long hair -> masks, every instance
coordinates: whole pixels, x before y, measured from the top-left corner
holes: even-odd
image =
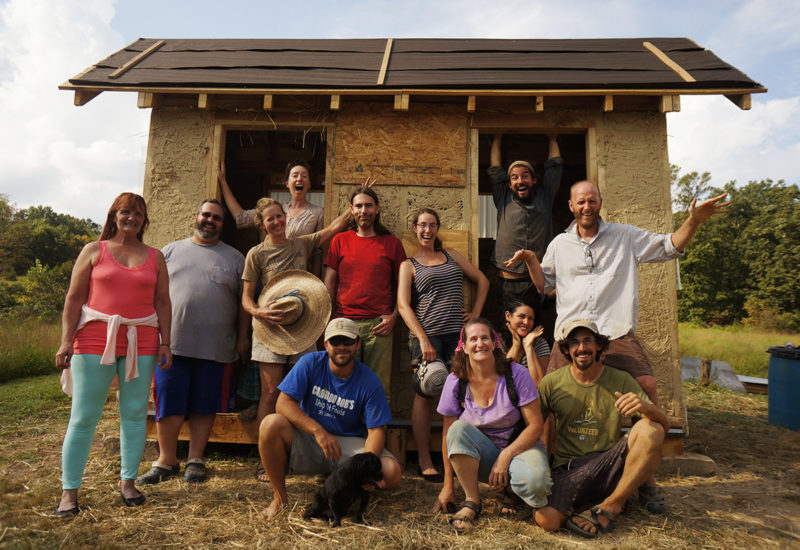
[[[149,225],[149,219],[146,204],[142,196],[129,192],[123,192],[115,198],[108,212],[107,218],[99,240],[107,240],[113,238],[117,233],[116,215],[119,210],[126,209],[138,209],[144,214],[144,220],[141,228],[137,235],[137,239],[142,242],[144,232]]]
[[[461,342],[453,357],[450,371],[462,380],[468,380],[471,367],[469,358],[465,352],[464,347],[466,344],[466,331],[468,327],[477,324],[481,324],[489,328],[495,345],[493,352],[495,360],[495,369],[499,375],[503,375],[511,369],[510,363],[498,345],[498,340],[497,335],[489,321],[481,316],[477,319],[468,321],[461,330]]]
[[[254,218],[254,222],[257,227],[261,227],[263,222],[262,211],[270,206],[277,205],[285,215],[285,211],[282,204],[274,198],[266,197],[259,199],[256,205],[256,212]]]
[[[379,206],[379,200],[377,195],[374,190],[368,187],[359,187],[350,196],[350,204],[352,205],[356,196],[360,194],[364,194],[372,198],[377,206]],[[391,232],[384,226],[380,223],[380,212],[376,215],[373,228],[376,234],[383,235],[391,235]],[[351,229],[356,230],[357,226],[355,219],[351,220]]]
[[[514,298],[507,302],[503,312],[513,316],[517,309],[521,307],[527,307],[534,311],[532,306],[517,298]],[[509,344],[513,342],[513,335],[511,335],[509,330],[504,324],[502,331],[505,339],[506,334],[510,337]],[[535,320],[534,323],[535,326]]]
[[[302,159],[295,159],[287,164],[285,171],[284,178],[284,183],[288,182],[289,177],[291,172],[294,167],[299,166],[305,168],[308,173],[309,177],[309,182],[312,183],[312,171],[310,166],[308,162]]]
[[[602,354],[608,350],[610,341],[609,337],[601,334],[593,334],[595,341],[599,346],[600,348],[596,355],[595,360],[599,361]],[[578,327],[572,331],[564,338],[558,341],[558,345],[559,349],[566,359],[573,361],[569,349],[569,338],[572,333],[580,327]]]
[[[417,225],[419,218],[422,214],[428,214],[433,216],[436,220],[437,227],[440,228],[441,226],[440,219],[438,213],[434,209],[423,207],[418,210],[415,214],[412,222],[413,226]],[[437,236],[434,241],[434,251],[440,251],[443,249],[443,245],[441,241]]]

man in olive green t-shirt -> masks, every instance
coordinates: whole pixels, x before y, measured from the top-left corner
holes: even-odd
[[[554,415],[557,436],[552,467],[553,488],[547,506],[536,511],[534,517],[537,524],[549,532],[565,524],[568,529],[586,538],[594,538],[600,533],[610,531],[629,497],[654,474],[661,460],[661,448],[669,423],[666,413],[653,404],[631,375],[600,363],[600,357],[608,346],[608,338],[600,334],[594,322],[586,320],[573,320],[564,325],[565,338],[558,343],[562,351],[573,363],[544,377],[538,387],[543,416]],[[622,416],[639,416],[629,434],[621,438],[620,431]]]

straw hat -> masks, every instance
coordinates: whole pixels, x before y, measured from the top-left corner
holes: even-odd
[[[304,270],[287,270],[276,275],[267,283],[258,300],[259,308],[274,300],[273,309],[278,309],[284,312],[284,319],[280,326],[254,319],[253,328],[253,336],[272,352],[283,355],[292,355],[306,350],[317,340],[324,330],[331,313],[331,302],[326,286],[316,277]]]

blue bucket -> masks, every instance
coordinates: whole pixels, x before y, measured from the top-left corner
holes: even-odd
[[[769,424],[781,426],[794,430],[800,430],[800,379],[800,350],[787,343],[786,347],[774,346],[767,351],[771,354],[768,373],[768,420]]]

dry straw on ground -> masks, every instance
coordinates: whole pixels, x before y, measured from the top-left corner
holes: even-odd
[[[65,520],[50,516],[59,495],[60,443],[65,427],[61,421],[48,420],[21,425],[0,446],[4,459],[0,460],[0,547],[7,548],[217,548],[327,548],[365,550],[379,548],[665,548],[746,548],[771,549],[800,548],[800,434],[766,424],[766,398],[687,386],[690,433],[686,450],[707,454],[717,462],[717,474],[706,479],[675,476],[660,479],[670,510],[666,516],[652,516],[633,505],[621,519],[614,533],[590,542],[564,532],[545,534],[527,519],[499,516],[499,501],[484,487],[484,512],[472,532],[458,537],[449,530],[445,515],[430,513],[438,488],[413,475],[411,467],[397,491],[375,493],[366,513],[370,525],[355,525],[347,519],[341,528],[331,529],[319,521],[304,521],[301,514],[318,486],[318,478],[302,476],[290,478],[288,489],[292,508],[274,521],[266,522],[260,516],[272,496],[268,485],[254,481],[255,455],[239,447],[213,446],[209,462],[213,476],[207,483],[194,487],[177,478],[143,490],[149,501],[140,508],[125,508],[119,500],[117,424],[110,404],[95,441],[79,497],[82,511],[75,519]]]

